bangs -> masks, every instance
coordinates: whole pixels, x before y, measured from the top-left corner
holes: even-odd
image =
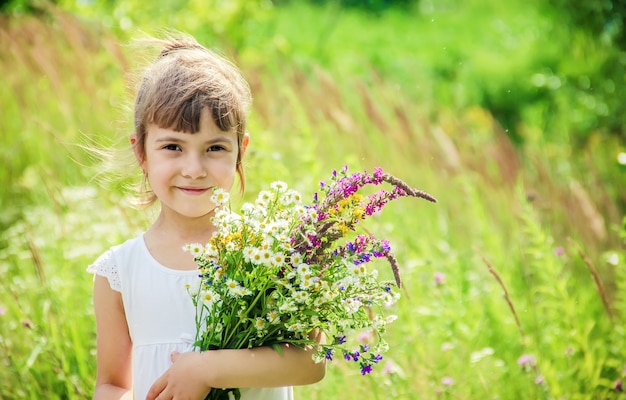
[[[195,62],[181,57],[165,57],[155,64],[151,73],[146,75],[138,93],[135,106],[137,111],[135,124],[138,130],[144,129],[150,124],[154,124],[160,127],[187,133],[195,133],[199,131],[201,115],[204,108],[208,108],[216,125],[224,132],[234,130],[242,134],[245,129],[245,119],[247,108],[246,102],[242,100],[242,95],[233,81],[221,71],[199,62]]]

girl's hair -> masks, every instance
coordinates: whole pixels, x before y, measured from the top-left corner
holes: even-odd
[[[148,126],[153,123],[159,127],[189,133],[196,133],[200,128],[200,120],[203,109],[208,108],[217,127],[223,131],[235,131],[238,143],[237,169],[241,192],[245,186],[242,161],[243,149],[243,139],[246,132],[247,114],[252,100],[249,86],[237,67],[230,61],[202,46],[192,37],[180,35],[164,39],[151,39],[150,41],[161,46],[162,50],[154,62],[145,69],[139,85],[134,108],[134,127],[137,138],[135,143],[141,155],[145,154],[145,139]],[[143,204],[152,204],[156,199],[153,193],[147,192]]]

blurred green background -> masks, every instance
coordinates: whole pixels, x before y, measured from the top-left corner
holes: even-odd
[[[234,59],[252,86],[254,102],[250,117],[251,147],[246,161],[247,189],[240,202],[252,198],[270,182],[280,178],[309,197],[332,170],[347,164],[352,171],[381,167],[438,198],[438,205],[402,199],[368,224],[368,230],[389,238],[402,267],[407,292],[394,311],[400,316],[389,331],[390,355],[372,374],[363,378],[341,361],[330,363],[326,380],[315,386],[296,388],[299,399],[615,399],[625,397],[620,386],[626,375],[625,321],[626,303],[626,92],[626,4],[618,0],[437,0],[247,0],[209,0],[145,2],[136,0],[0,1],[0,131],[1,137],[0,206],[0,399],[78,399],[91,397],[95,378],[95,324],[91,302],[91,275],[84,270],[102,251],[145,229],[155,212],[130,208],[126,187],[140,176],[112,176],[89,147],[125,150],[132,126],[133,76],[149,59],[130,45],[134,38],[176,30],[193,34],[200,42]]]

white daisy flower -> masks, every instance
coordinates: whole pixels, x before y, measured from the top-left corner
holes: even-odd
[[[267,320],[272,324],[277,324],[279,321],[279,314],[277,310],[270,310],[267,314]]]
[[[279,267],[283,265],[285,261],[285,255],[279,252],[275,252],[277,253],[273,253],[271,260],[271,264],[276,267]]]
[[[273,256],[272,252],[268,249],[269,250],[262,250],[260,251],[260,255],[262,263],[266,265],[270,265],[272,260]]]
[[[314,283],[312,279],[303,279],[300,284],[300,288],[303,290],[307,290],[311,289],[314,285]]]
[[[311,272],[309,265],[305,263],[301,263],[297,265],[296,270],[298,273],[298,274],[302,276],[303,275],[310,274]]]
[[[290,254],[290,263],[295,266],[295,265],[299,265],[302,261],[302,256],[300,253],[296,252]]]
[[[275,181],[270,184],[270,188],[278,192],[282,192],[287,190],[288,186],[285,182],[279,181]]]
[[[257,317],[255,321],[255,326],[257,330],[261,330],[265,328],[266,326],[266,322],[263,318]]]
[[[212,203],[216,204],[217,205],[222,205],[227,203],[229,199],[229,193],[225,191],[221,188],[215,188],[213,194],[210,199]]]
[[[184,246],[183,245],[183,250],[186,251],[190,252],[194,257],[197,257],[201,255],[204,251],[204,246],[198,243],[191,243]]]
[[[256,253],[257,254],[259,250],[255,247],[251,246],[246,246],[243,251],[244,259],[247,262],[252,262],[253,259]]]
[[[309,294],[307,292],[303,291],[297,291],[293,293],[293,298],[294,298],[296,302],[303,303],[309,298]]]
[[[202,293],[202,303],[210,309],[219,301],[220,301],[220,295],[212,290],[207,290]]]

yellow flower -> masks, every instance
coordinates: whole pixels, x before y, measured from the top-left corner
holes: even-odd
[[[342,234],[343,235],[347,234],[350,230],[346,225],[346,224],[342,222],[342,223],[339,224],[338,227],[339,230]]]
[[[358,219],[363,219],[364,213],[365,213],[365,209],[363,207],[359,206],[356,206],[353,211],[353,215]]]

